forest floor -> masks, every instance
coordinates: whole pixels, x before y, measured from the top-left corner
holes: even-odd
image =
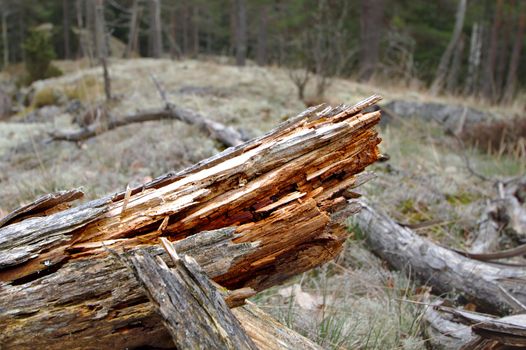
[[[48,131],[76,128],[67,107],[77,98],[85,104],[94,104],[104,99],[100,68],[84,68],[80,62],[58,62],[59,66],[66,72],[65,76],[35,83],[34,104],[7,121],[0,122],[0,215],[42,194],[82,186],[89,199],[124,189],[128,183],[139,184],[172,170],[179,170],[220,151],[220,146],[191,126],[175,121],[160,121],[126,126],[97,136],[80,145],[68,142],[42,142]],[[421,323],[424,306],[414,302],[421,286],[401,273],[390,270],[368,250],[362,235],[354,229],[350,218],[349,227],[351,235],[344,252],[337,260],[300,276],[286,284],[264,292],[254,298],[257,303],[284,323],[327,348],[372,349],[424,349],[428,340]],[[478,179],[469,172],[463,155],[469,157],[472,167],[487,177],[498,178],[526,173],[524,155],[490,154],[472,149],[464,149],[436,123],[404,118],[380,127],[382,151],[390,156],[390,161],[369,167],[378,176],[358,190],[375,205],[385,210],[400,223],[413,224],[428,222],[435,223],[416,232],[451,247],[463,248],[488,199],[496,196],[491,183]],[[250,66],[241,68],[217,62],[138,59],[111,62],[112,89],[116,99],[111,108],[118,115],[152,107],[161,107],[163,102],[151,79],[152,74],[164,88],[169,101],[240,129],[249,137],[258,136],[305,109],[286,71],[279,68]],[[422,101],[435,100],[425,94],[394,86],[381,87],[336,78],[326,92],[327,102],[351,104],[374,93],[383,95],[386,102],[395,98]],[[477,101],[462,101],[452,97],[436,101],[447,103],[478,105]],[[492,112],[504,115],[515,111],[492,108]],[[37,105],[49,105],[37,110]]]

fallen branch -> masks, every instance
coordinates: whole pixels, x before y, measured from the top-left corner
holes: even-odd
[[[397,224],[385,214],[375,210],[369,205],[363,201],[358,203],[362,206],[362,210],[355,216],[356,223],[365,234],[368,242],[375,253],[383,258],[396,269],[408,272],[424,283],[430,285],[436,293],[460,292],[468,298],[483,307],[499,313],[507,313],[514,310],[522,310],[522,304],[526,303],[526,272],[523,267],[513,267],[486,263],[465,257],[458,253],[438,245]]]
[[[347,235],[346,227],[339,223],[356,209],[352,208],[343,214],[337,211],[346,205],[346,190],[363,182],[358,174],[378,158],[378,135],[373,128],[381,118],[378,112],[362,114],[361,110],[377,102],[380,97],[374,96],[352,107],[342,106],[335,108],[320,106],[308,110],[262,137],[232,148],[177,174],[169,174],[140,187],[45,217],[36,217],[0,228],[0,286],[0,323],[4,328],[0,335],[0,343],[9,348],[120,348],[146,346],[170,346],[172,342],[148,299],[129,270],[110,251],[122,254],[141,247],[159,256],[156,245],[161,235],[176,242],[177,251],[193,256],[209,277],[222,286],[232,290],[248,287],[260,291],[332,259],[340,252]]]
[[[119,117],[110,117],[108,121],[103,125],[96,123],[78,131],[68,132],[55,131],[48,133],[52,140],[57,141],[63,141],[80,142],[99,135],[103,132],[115,129],[124,126],[136,123],[141,123],[150,121],[169,120],[178,120],[197,127],[203,132],[227,147],[236,146],[242,144],[244,140],[240,133],[233,128],[212,120],[206,118],[198,113],[169,104],[164,108],[153,109],[142,111],[132,114]]]

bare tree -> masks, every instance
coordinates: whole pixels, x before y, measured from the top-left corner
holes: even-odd
[[[460,72],[463,55],[464,54],[465,40],[463,35],[461,35],[457,43],[448,74],[447,79],[446,88],[448,92],[453,92],[457,88]]]
[[[9,63],[9,50],[8,29],[8,25],[7,18],[9,14],[9,12],[6,7],[6,4],[2,2],[1,4],[2,16],[2,30],[3,52],[3,65],[4,69]]]
[[[256,60],[258,65],[263,65],[267,64],[268,26],[268,16],[269,8],[268,4],[263,4],[260,9],[258,25],[257,30],[257,39],[256,56]]]
[[[384,0],[361,0],[360,33],[360,59],[359,78],[362,80],[368,80],[372,77],[376,70],[379,62],[381,38],[382,38],[384,10]]]
[[[138,40],[139,32],[140,16],[142,9],[139,3],[139,0],[134,0],[131,10],[131,17],[129,25],[128,42],[125,50],[123,54],[123,58],[128,58],[131,52],[137,52],[138,48]]]
[[[246,4],[245,0],[235,0],[235,4],[234,8],[236,21],[235,22],[235,30],[236,64],[239,66],[245,66],[247,47],[247,27],[246,8]]]
[[[510,102],[513,98],[515,91],[517,83],[518,68],[519,68],[521,53],[524,39],[524,35],[526,26],[526,6],[522,1],[519,6],[519,11],[520,11],[515,39],[511,56],[509,64],[508,73],[506,81],[506,85],[503,97],[503,102]]]
[[[468,69],[466,81],[464,89],[464,94],[469,94],[474,92],[475,87],[478,83],[482,49],[483,35],[483,27],[479,22],[475,22],[472,27],[470,42],[470,47],[468,63]]]
[[[482,86],[482,90],[483,96],[493,101],[496,93],[495,78],[495,69],[499,39],[499,32],[502,24],[502,20],[503,0],[496,0],[496,8],[491,31],[491,35],[487,58],[484,67],[484,83]]]
[[[68,0],[64,0],[62,1],[63,13],[63,25],[64,47],[64,56],[67,60],[71,57],[70,50],[70,29],[71,25],[70,24],[69,2]]]
[[[452,36],[442,56],[436,73],[435,78],[431,86],[431,93],[435,94],[439,93],[442,89],[448,73],[448,69],[450,65],[451,59],[454,53],[455,49],[458,44],[463,28],[467,4],[467,0],[459,0],[458,7],[457,7],[455,24]]]
[[[192,17],[191,15],[192,22],[192,40],[193,44],[192,51],[192,56],[197,57],[199,53],[199,8],[198,6],[194,4],[192,8]]]
[[[161,7],[160,0],[149,0],[150,7],[149,8],[150,19],[149,26],[149,53],[151,57],[157,58],[161,57],[162,51],[162,41],[161,18]]]

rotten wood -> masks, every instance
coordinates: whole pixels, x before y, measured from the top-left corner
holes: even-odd
[[[397,224],[384,213],[376,210],[366,203],[360,200],[362,208],[355,217],[356,223],[365,234],[373,251],[384,259],[396,269],[408,272],[424,283],[432,287],[434,293],[441,293],[458,292],[477,304],[483,309],[488,309],[494,312],[504,314],[514,311],[522,310],[522,305],[526,305],[526,272],[523,267],[500,265],[474,260],[432,242],[408,229]]]
[[[137,277],[147,292],[150,300],[161,317],[165,327],[171,335],[177,349],[258,349],[242,328],[239,322],[230,310],[220,293],[212,284],[194,259],[187,255],[179,257],[170,243],[162,242],[166,247],[167,243],[170,248],[166,249],[174,265],[170,269],[162,259],[156,259],[145,250],[140,249],[131,254],[129,258]]]
[[[192,250],[191,255],[214,281],[229,289],[251,288],[260,291],[332,259],[341,251],[348,232],[340,222],[347,217],[337,212],[346,204],[347,189],[364,182],[359,173],[378,158],[378,136],[373,127],[379,122],[379,112],[361,114],[361,110],[377,102],[380,97],[374,96],[352,107],[344,106],[333,108],[321,106],[310,109],[261,137],[226,151],[181,172],[161,177],[144,186],[45,217],[33,218],[1,228],[0,235],[7,244],[0,247],[3,264],[0,270],[0,322],[4,328],[0,335],[0,344],[21,349],[44,347],[49,349],[64,348],[119,348],[145,346],[168,346],[172,339],[159,324],[160,320],[132,275],[109,251],[124,252],[140,246],[154,250],[160,235],[176,242],[177,251]],[[34,231],[28,251],[24,251],[27,243],[18,243],[15,233],[24,232],[30,219]],[[59,233],[38,230],[43,224],[51,225],[58,217],[63,226]],[[95,207],[101,212],[91,217],[84,211]],[[18,249],[19,255],[9,254],[13,248]],[[304,193],[300,198],[292,194],[297,192]],[[121,212],[126,198],[126,211]],[[355,213],[347,208],[346,215]]]
[[[98,123],[93,124],[87,127],[77,131],[56,131],[49,133],[51,140],[58,141],[63,141],[80,142],[99,135],[103,132],[108,131],[124,126],[136,123],[141,123],[151,121],[168,120],[178,120],[197,127],[204,133],[210,137],[216,140],[226,147],[238,146],[245,141],[239,132],[233,128],[207,118],[193,111],[179,107],[170,103],[166,107],[141,111],[128,115],[116,117],[110,116],[109,120],[102,126]]]

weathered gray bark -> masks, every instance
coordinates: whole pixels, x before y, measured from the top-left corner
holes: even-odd
[[[104,13],[104,0],[95,0],[95,12],[94,16],[95,22],[95,46],[97,58],[100,60],[106,59],[108,56],[108,49],[106,39],[106,29]]]
[[[242,328],[239,322],[230,310],[222,296],[193,258],[187,255],[178,257],[173,249],[166,249],[174,266],[170,269],[162,259],[155,259],[146,249],[140,249],[131,254],[129,258],[138,279],[147,292],[149,298],[157,311],[161,316],[165,327],[171,335],[177,349],[258,349]]]
[[[52,140],[79,142],[96,136],[103,132],[134,123],[138,123],[168,119],[180,120],[191,125],[195,125],[203,132],[227,147],[236,146],[244,142],[243,138],[239,132],[233,128],[212,120],[206,118],[192,111],[181,108],[170,104],[168,108],[162,108],[137,112],[138,113],[115,118],[110,118],[106,125],[93,124],[88,127],[76,132],[54,132],[50,133]]]
[[[493,264],[470,259],[419,236],[410,230],[397,224],[386,215],[374,209],[364,202],[360,202],[363,208],[356,216],[356,221],[362,231],[366,233],[367,240],[374,252],[383,258],[396,269],[406,271],[432,287],[435,293],[458,291],[483,307],[497,312],[504,313],[521,309],[521,304],[526,304],[526,272],[523,267],[516,267]]]
[[[341,221],[355,211],[353,207],[343,215],[336,212],[345,202],[345,189],[358,185],[363,181],[357,174],[379,157],[378,134],[371,128],[379,122],[379,112],[362,114],[359,112],[380,100],[376,95],[353,106],[328,107],[320,106],[308,110],[261,137],[226,151],[179,173],[167,175],[141,187],[48,216],[32,218],[0,228],[1,245],[0,288],[0,343],[10,349],[117,348],[145,346],[170,346],[172,342],[154,309],[129,269],[120,261],[119,254],[132,251],[140,246],[153,254],[161,254],[156,244],[161,235],[175,241],[177,251],[194,257],[210,278],[224,287],[234,290],[247,287],[260,291],[334,258],[341,250],[348,233]]]
[[[458,44],[463,28],[467,4],[467,0],[459,0],[458,8],[457,8],[455,24],[453,32],[451,39],[442,56],[433,82],[431,88],[431,93],[435,94],[439,93],[442,89],[447,76],[448,70],[450,63],[452,57],[455,49]]]

